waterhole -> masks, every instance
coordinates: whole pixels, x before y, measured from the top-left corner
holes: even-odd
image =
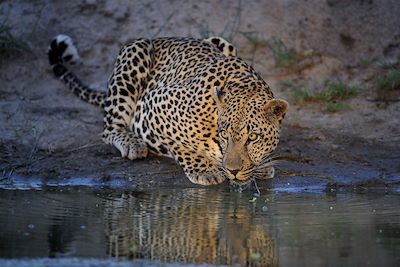
[[[201,263],[220,265],[255,266],[400,266],[400,196],[395,194],[338,194],[334,196],[317,193],[262,193],[258,198],[250,194],[233,192],[225,189],[207,188],[142,190],[98,189],[83,187],[52,187],[39,190],[0,190],[0,265],[20,259],[47,258],[80,259],[121,260],[129,262],[138,259],[150,262]]]

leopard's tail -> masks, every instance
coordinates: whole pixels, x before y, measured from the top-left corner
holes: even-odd
[[[60,34],[56,36],[51,42],[48,51],[48,56],[49,62],[54,73],[58,77],[65,82],[72,92],[83,100],[91,104],[97,105],[103,107],[105,102],[106,94],[92,89],[82,83],[80,79],[72,72],[68,70],[64,63],[74,64],[80,61],[79,55],[77,49],[72,40],[69,36]]]

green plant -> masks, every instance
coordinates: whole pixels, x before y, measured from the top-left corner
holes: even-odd
[[[324,111],[330,112],[332,113],[345,110],[349,110],[350,108],[351,107],[343,103],[337,102],[329,102],[325,104]]]
[[[282,86],[289,89],[291,97],[296,104],[302,104],[313,100],[313,96],[307,89],[304,85],[300,84],[295,84],[289,81],[285,80],[281,81],[280,82],[281,86]]]
[[[260,36],[258,32],[243,32],[241,31],[237,33],[239,33],[252,45],[255,47],[261,46],[266,44],[266,41],[262,38]]]
[[[378,78],[376,81],[379,89],[381,90],[385,90],[389,91],[398,90],[400,89],[400,69],[396,68],[392,68],[387,74],[383,76]]]
[[[246,32],[240,31],[239,34],[241,34],[252,47],[251,51],[252,51],[250,60],[253,65],[254,63],[254,62],[256,58],[256,53],[259,48],[264,46],[266,45],[266,41],[261,37],[259,32]]]
[[[299,54],[295,51],[286,47],[286,45],[281,41],[283,40],[273,38],[273,39],[267,41],[267,45],[271,51],[272,51],[275,62],[276,67],[290,68],[291,67],[298,62],[299,58]]]
[[[366,59],[361,59],[358,64],[359,67],[362,68],[366,68],[370,66],[372,62],[370,61],[372,60]]]
[[[293,91],[291,95],[295,102],[296,103],[301,104],[306,102],[313,101],[313,95],[308,92],[306,88],[302,87],[299,87],[299,88]]]
[[[378,62],[378,66],[382,69],[394,69],[396,67],[394,63],[388,60],[383,60]]]
[[[360,90],[358,86],[345,84],[343,81],[339,81],[335,82],[328,82],[326,87],[324,91],[319,94],[319,96],[322,100],[331,101],[338,100],[342,100],[350,98],[356,95]]]
[[[12,27],[4,22],[0,25],[0,53],[20,52],[29,51],[29,47],[26,41],[18,37],[15,37],[12,32]]]
[[[354,85],[348,85],[341,81],[335,82],[329,82],[322,92],[312,93],[304,85],[300,84],[295,84],[289,81],[280,81],[281,86],[288,88],[290,91],[291,96],[293,100],[296,104],[303,104],[309,102],[325,102],[323,110],[329,112],[336,112],[351,109],[348,105],[336,101],[344,100],[354,96],[360,91],[359,87]]]

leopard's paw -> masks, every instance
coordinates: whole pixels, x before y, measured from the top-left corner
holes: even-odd
[[[148,153],[148,149],[146,144],[138,142],[125,143],[125,142],[116,141],[112,143],[120,152],[122,157],[126,157],[131,160],[144,158],[147,157]]]
[[[120,151],[122,157],[126,157],[131,160],[143,158],[147,157],[148,153],[148,148],[145,142],[137,137],[131,132],[127,132],[123,131],[124,132],[103,132],[103,141],[108,144],[112,145]]]
[[[273,178],[275,174],[275,170],[273,166],[269,167],[264,170],[263,170],[262,174],[258,174],[254,177],[256,177],[256,179],[261,180],[266,180],[271,179]]]
[[[193,183],[203,185],[214,185],[219,184],[225,181],[226,180],[225,177],[224,177],[219,174],[215,172],[206,172],[202,173],[194,173],[186,174],[189,180]]]

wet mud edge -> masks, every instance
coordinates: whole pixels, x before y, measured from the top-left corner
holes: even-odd
[[[377,190],[387,192],[400,192],[400,164],[399,145],[388,142],[382,142],[366,140],[356,136],[343,136],[331,131],[313,129],[290,125],[284,125],[283,134],[276,154],[289,156],[298,160],[290,162],[283,162],[276,165],[276,177],[271,180],[258,182],[259,186],[262,190],[305,191],[317,191],[333,193],[340,191],[362,193]],[[9,141],[0,143],[0,150],[4,152],[0,158],[0,169],[2,173],[0,184],[12,186],[17,176],[19,182],[26,180],[37,179],[44,185],[51,182],[52,185],[62,184],[69,180],[78,178],[87,181],[87,185],[103,185],[118,184],[123,187],[171,187],[175,188],[198,187],[188,180],[178,165],[171,159],[160,157],[151,156],[147,159],[131,161],[120,157],[119,153],[112,147],[104,144],[99,140],[93,139],[67,149],[59,149],[52,152],[21,144],[16,141]],[[219,186],[227,186],[227,182]]]

